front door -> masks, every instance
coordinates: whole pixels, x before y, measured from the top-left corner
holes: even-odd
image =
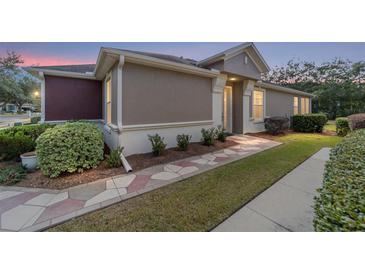
[[[224,89],[223,106],[223,128],[228,132],[232,132],[232,87],[228,86],[227,85]]]

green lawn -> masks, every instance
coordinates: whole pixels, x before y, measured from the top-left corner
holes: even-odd
[[[249,157],[159,189],[109,207],[80,217],[50,229],[49,231],[208,231],[214,227],[298,165],[322,147],[331,147],[340,141],[341,137],[315,134],[291,134],[277,139],[284,144],[280,146]]]
[[[325,126],[324,125],[324,129],[325,131],[336,132],[336,125],[334,120],[329,120]]]

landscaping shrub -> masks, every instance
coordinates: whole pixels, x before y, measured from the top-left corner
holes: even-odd
[[[330,160],[326,163],[323,186],[319,191],[319,196],[315,198],[315,211],[314,226],[316,231],[365,231],[365,137],[365,129],[352,132],[347,136],[331,151]]]
[[[336,131],[337,135],[342,137],[346,136],[349,131],[350,131],[348,119],[345,117],[340,117],[336,119]]]
[[[220,142],[224,142],[226,141],[227,133],[225,132],[223,127],[222,126],[218,126],[216,130],[216,134],[217,138]]]
[[[22,135],[18,136],[17,136],[0,135],[0,161],[7,160],[11,160],[17,158],[22,154],[34,150],[34,143],[31,138]]]
[[[177,144],[178,150],[182,151],[186,151],[187,149],[189,144],[192,137],[191,135],[181,134],[182,135],[177,135],[176,141],[177,139]]]
[[[289,129],[289,119],[285,117],[269,117],[271,118],[266,118],[264,119],[265,127],[266,131],[273,135],[276,135],[284,131],[285,130]]]
[[[20,166],[12,166],[14,167],[9,167],[1,168],[0,171],[0,184],[12,185],[18,182],[24,178],[25,178],[26,174],[26,172],[24,168]]]
[[[202,140],[203,145],[209,146],[214,145],[214,140],[216,136],[216,128],[212,127],[213,128],[207,129],[202,128],[201,133],[202,133],[202,137],[201,142]]]
[[[123,147],[119,147],[116,149],[111,150],[109,155],[107,155],[107,165],[111,168],[115,168],[120,167],[122,166],[122,162],[120,156],[123,150]]]
[[[323,128],[327,122],[327,116],[324,114],[306,114],[304,115],[294,115],[293,118],[293,127],[294,131],[301,132],[312,132],[321,133],[323,130]]]
[[[96,125],[89,123],[76,122],[74,123],[67,123],[62,125],[58,125],[53,128],[46,131],[37,139],[36,149],[41,170],[47,176],[52,177],[56,177],[65,172],[70,173],[77,171],[81,172],[86,169],[96,167],[103,158],[103,147],[104,145],[102,133]]]
[[[30,137],[34,142],[46,129],[54,127],[54,125],[48,124],[36,124],[34,125],[26,125],[14,127],[11,127],[0,131],[0,135],[15,136],[25,136]]]
[[[365,113],[360,113],[362,114],[356,114],[348,116],[349,126],[351,130],[355,130],[363,128],[365,128]]]
[[[30,123],[33,124],[38,124],[40,122],[41,118],[42,117],[37,116],[39,117],[31,117],[30,119]]]
[[[166,147],[166,144],[162,141],[164,141],[164,138],[163,138],[157,134],[152,136],[150,135],[148,135],[148,139],[149,139],[152,145],[152,152],[154,156],[160,156],[164,151]]]

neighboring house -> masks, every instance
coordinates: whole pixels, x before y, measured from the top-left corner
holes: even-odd
[[[109,48],[101,48],[96,65],[89,65],[33,67],[42,77],[41,96],[42,122],[61,122],[77,119],[85,119],[99,122],[102,126],[106,143],[112,148],[123,146],[125,155],[149,152],[151,148],[147,135],[157,133],[163,137],[170,147],[176,146],[176,134],[192,134],[192,141],[199,141],[201,137],[201,129],[221,125],[229,132],[238,133],[258,132],[264,130],[263,118],[273,116],[283,116],[290,117],[296,113],[311,113],[311,94],[261,81],[261,75],[270,69],[253,43],[245,43],[199,62],[175,56]]]
[[[18,109],[16,105],[15,104],[5,103],[7,104],[3,103],[0,103],[0,112],[11,112],[16,113]]]
[[[18,108],[15,104],[7,103],[0,103],[0,113],[3,112],[16,113],[18,112]],[[33,104],[26,103],[22,105],[22,110],[25,111],[29,110],[34,111],[34,107]]]

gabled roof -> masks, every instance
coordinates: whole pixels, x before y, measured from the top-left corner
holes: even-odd
[[[222,60],[226,60],[244,52],[246,52],[252,60],[259,70],[260,72],[265,73],[263,72],[268,72],[270,69],[268,65],[256,47],[253,42],[246,42],[248,43],[243,43],[237,46],[221,52],[217,54],[205,59],[198,62],[197,65],[200,66],[207,66],[211,64]]]

